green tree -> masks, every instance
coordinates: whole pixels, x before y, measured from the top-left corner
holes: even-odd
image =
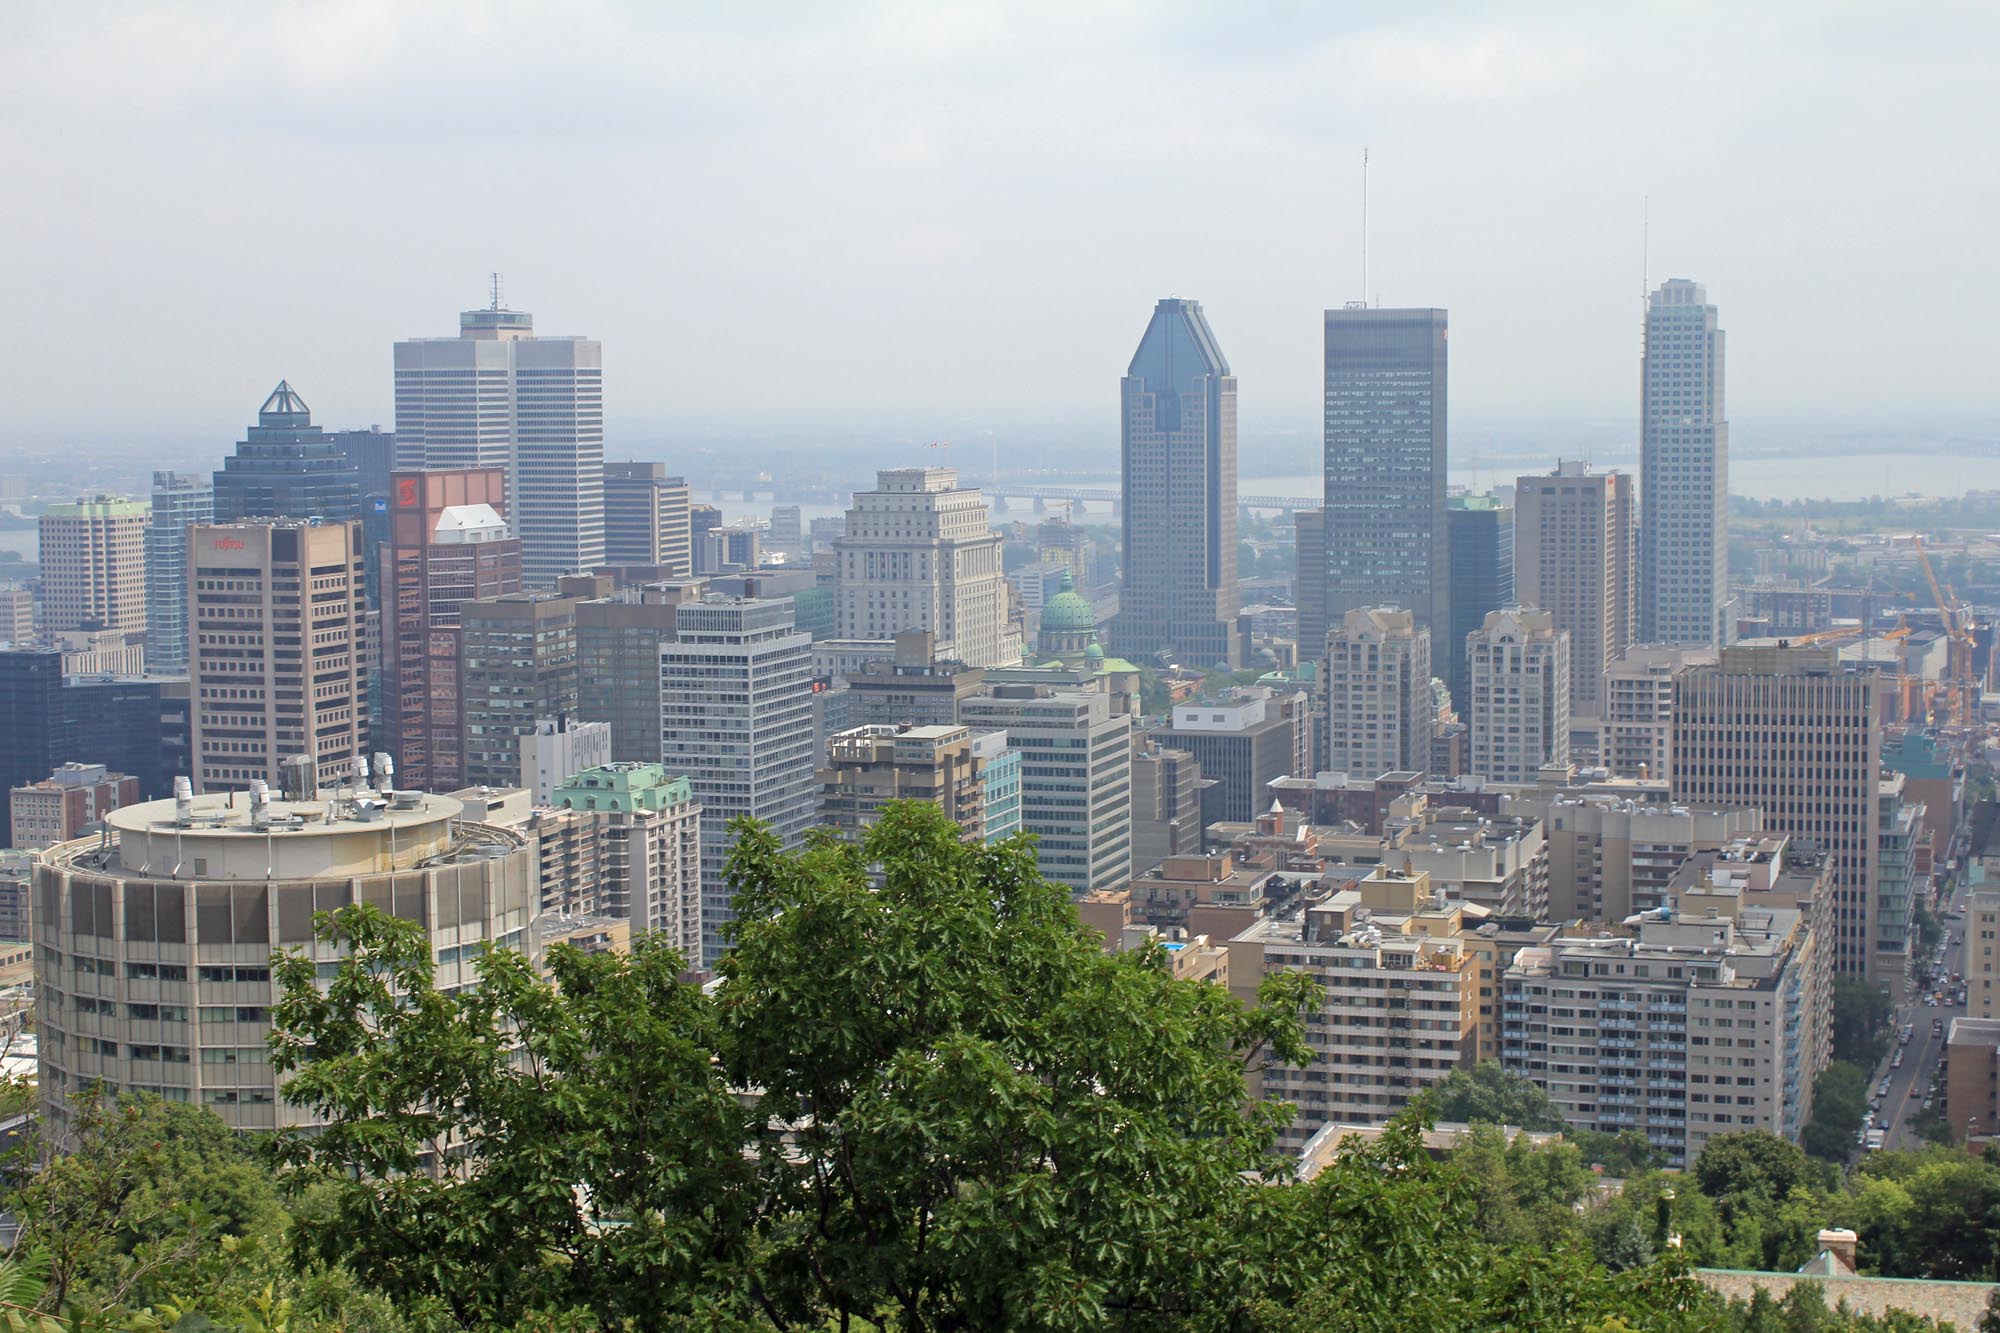
[[[1835,1059],[1855,1064],[1865,1070],[1874,1068],[1886,1052],[1890,1038],[1889,1026],[1893,1013],[1893,1005],[1887,993],[1877,985],[1855,976],[1837,976],[1834,982],[1833,1034]]]
[[[1852,1155],[1854,1137],[1867,1112],[1867,1074],[1859,1067],[1845,1061],[1833,1061],[1821,1074],[1815,1083],[1811,1117],[1801,1136],[1801,1145],[1809,1155],[1828,1161],[1842,1162]]]
[[[329,1123],[285,1145],[292,1177],[332,1195],[330,1215],[305,1242],[313,1257],[342,1260],[397,1300],[441,1302],[464,1325],[508,1325],[554,1311],[645,1329],[721,1325],[1037,1328],[1189,1327],[1302,1281],[1312,1268],[1298,1242],[1303,1193],[1256,1183],[1288,1174],[1272,1147],[1286,1110],[1246,1105],[1245,1065],[1307,1059],[1300,1010],[1316,993],[1303,976],[1276,976],[1251,1010],[1215,986],[1173,979],[1159,950],[1110,957],[1077,923],[1066,892],[1039,877],[1030,844],[972,847],[934,805],[897,803],[857,845],[818,835],[794,854],[759,826],[742,823],[729,874],[739,893],[737,942],[711,995],[680,981],[681,960],[646,942],[629,958],[552,951],[547,983],[506,951],[481,958],[479,988],[440,993],[420,930],[360,906],[322,920],[322,936],[348,955],[324,992],[303,955],[283,961],[276,1050],[292,1099]]]
[[[1433,1110],[1440,1121],[1452,1123],[1481,1123],[1513,1125],[1536,1131],[1564,1131],[1565,1121],[1543,1090],[1525,1076],[1504,1069],[1495,1061],[1481,1061],[1473,1069],[1452,1071],[1434,1090]]]

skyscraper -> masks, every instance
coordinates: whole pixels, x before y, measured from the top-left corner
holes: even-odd
[[[1349,610],[1341,626],[1328,636],[1325,676],[1328,722],[1325,769],[1369,781],[1391,772],[1424,772],[1430,768],[1435,704],[1432,683],[1430,630],[1414,626],[1412,613],[1399,607]]]
[[[187,614],[187,529],[193,525],[214,522],[214,494],[211,479],[195,474],[154,471],[150,521],[145,534],[147,632],[146,663],[149,674],[183,674],[188,668]]]
[[[336,440],[312,423],[309,407],[287,382],[281,380],[259,409],[258,419],[214,477],[214,509],[216,521],[226,523],[263,518],[347,520],[361,517],[359,473]]]
[[[520,777],[520,737],[533,733],[538,719],[567,717],[577,712],[579,688],[576,624],[578,600],[572,597],[517,593],[463,603],[459,608],[460,678],[464,779],[468,785],[514,786]]]
[[[408,787],[443,792],[466,782],[462,745],[461,608],[468,602],[521,592],[521,543],[511,536],[505,520],[505,480],[500,468],[448,471],[391,473],[391,532],[377,559],[390,588],[382,631],[386,739],[397,762],[397,777]]]
[[[1489,614],[1467,645],[1471,678],[1469,771],[1494,782],[1535,782],[1543,764],[1567,762],[1570,740],[1569,637],[1546,611],[1512,606]]]
[[[1714,646],[1726,641],[1728,436],[1724,399],[1724,333],[1700,283],[1672,278],[1651,294],[1646,315],[1642,383],[1640,563],[1640,637],[1648,642]]]
[[[1434,663],[1447,666],[1445,678],[1456,709],[1463,713],[1469,706],[1470,686],[1466,652],[1467,636],[1480,628],[1489,612],[1516,604],[1514,558],[1515,536],[1515,510],[1489,495],[1452,497],[1449,506],[1451,588],[1450,622],[1444,645],[1433,635]]]
[[[726,864],[736,836],[727,824],[740,815],[764,821],[787,846],[797,846],[815,820],[819,796],[812,712],[811,639],[795,629],[791,600],[709,597],[677,607],[675,639],[660,646],[662,766],[670,773],[687,776],[704,811],[701,830],[702,964],[711,968],[724,950],[722,927],[734,918],[733,894],[726,880]]]
[[[1441,309],[1387,309],[1353,306],[1324,313],[1324,508],[1325,616],[1329,626],[1357,607],[1396,605],[1410,609],[1421,627],[1450,626],[1449,524],[1447,506],[1447,312]]]
[[[191,526],[188,530],[190,594],[190,676],[192,691],[192,779],[198,793],[245,789],[254,778],[281,787],[283,760],[296,756],[311,756],[319,783],[330,787],[349,773],[355,756],[364,753],[367,677],[363,555],[358,522],[323,523],[273,521]]]
[[[604,563],[602,355],[598,341],[579,337],[535,337],[530,313],[501,308],[497,297],[490,308],[461,313],[458,337],[405,340],[394,345],[398,468],[409,469],[506,468],[509,523],[523,545],[524,578],[530,588],[550,588],[563,573],[587,571]]]
[[[690,489],[684,478],[668,476],[664,463],[627,461],[604,464],[605,562],[615,566],[653,566],[680,577],[693,573],[690,537]]]
[[[1114,708],[1109,695],[1096,691],[1057,690],[1034,684],[1003,684],[961,702],[959,719],[971,727],[1005,730],[1009,745],[1022,753],[1021,827],[1036,836],[1037,865],[1043,877],[1071,888],[1072,895],[1124,887],[1132,876],[1132,717]]]
[[[932,634],[935,654],[977,667],[1013,665],[1019,654],[1007,652],[1005,581],[1001,564],[1002,537],[991,529],[988,507],[977,488],[960,488],[954,468],[910,467],[879,471],[876,490],[855,492],[842,537],[835,542],[838,576],[835,638],[887,640],[904,631],[919,630]]]
[[[1564,461],[1551,475],[1520,477],[1517,484],[1514,571],[1517,602],[1551,612],[1558,628],[1569,631],[1572,716],[1604,717],[1604,671],[1633,641],[1635,536],[1631,477],[1614,472],[1592,473],[1587,464]]]
[[[1688,666],[1675,678],[1671,738],[1670,796],[1677,804],[1754,806],[1764,811],[1768,830],[1815,844],[1833,860],[1833,947],[1835,971],[1890,983],[1906,964],[1901,953],[1878,949],[1878,809],[1881,749],[1877,688],[1870,673],[1842,667],[1835,647],[1725,647],[1717,664]]]
[[[1238,629],[1236,381],[1197,301],[1164,298],[1158,304],[1121,384],[1123,549],[1125,575],[1112,635],[1115,652],[1146,659],[1166,650],[1190,664],[1241,666],[1245,649]]]
[[[145,545],[151,510],[146,502],[104,495],[47,507],[38,524],[45,631],[52,634],[83,627],[144,632],[147,626]]]

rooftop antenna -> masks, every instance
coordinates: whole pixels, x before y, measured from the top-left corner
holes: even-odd
[[[490,274],[491,310],[496,311],[502,310],[502,274],[498,271],[494,271]]]
[[[1368,235],[1368,179],[1369,149],[1364,145],[1361,180],[1361,288],[1360,295],[1361,303],[1365,308],[1368,303],[1367,281],[1368,275],[1367,253]]]

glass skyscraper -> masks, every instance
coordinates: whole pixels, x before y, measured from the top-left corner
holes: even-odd
[[[1238,630],[1236,381],[1197,301],[1161,299],[1121,385],[1124,581],[1113,636],[1114,650],[1126,656],[1145,659],[1166,651],[1189,665],[1241,667],[1244,650]]]
[[[1672,278],[1649,295],[1642,374],[1642,439],[1640,493],[1640,639],[1650,642],[1708,646],[1726,642],[1728,433],[1724,407],[1724,333],[1700,283]]]
[[[1434,637],[1433,662],[1446,668],[1445,677],[1456,709],[1463,715],[1471,698],[1466,636],[1482,628],[1487,614],[1515,603],[1514,511],[1491,496],[1453,497],[1449,505],[1451,586],[1449,643],[1441,653]]]
[[[1395,605],[1411,610],[1419,625],[1441,632],[1450,627],[1449,523],[1446,496],[1447,436],[1447,311],[1433,308],[1391,309],[1354,306],[1324,312],[1324,513],[1325,623],[1339,624],[1349,609]]]
[[[146,667],[149,674],[177,675],[186,673],[188,660],[187,615],[187,529],[192,525],[214,522],[214,489],[208,477],[157,470],[153,474],[151,513],[145,539],[147,591],[147,626]]]
[[[360,518],[360,475],[335,440],[312,423],[308,406],[286,381],[281,381],[260,407],[258,419],[214,478],[214,521],[224,523],[267,518],[344,520]]]

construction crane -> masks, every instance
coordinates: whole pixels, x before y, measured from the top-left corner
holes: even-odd
[[[1973,633],[1960,612],[1956,597],[1940,584],[1921,536],[1913,535],[1911,540],[1947,637],[1947,662],[1944,686],[1944,721],[1947,726],[1961,725],[1969,721],[1973,686],[1971,671],[1975,645]]]

